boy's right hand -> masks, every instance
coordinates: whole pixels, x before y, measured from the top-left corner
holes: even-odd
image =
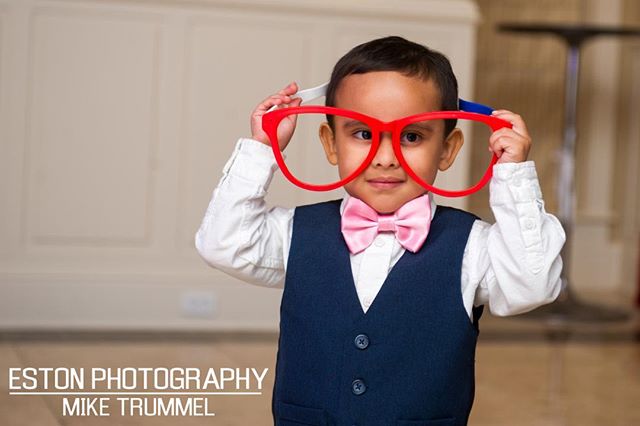
[[[299,106],[302,100],[300,97],[291,99],[291,95],[295,94],[298,90],[297,84],[293,82],[277,93],[272,95],[267,98],[255,108],[251,115],[251,125],[252,139],[263,143],[271,147],[270,140],[262,128],[262,116],[274,105],[278,105],[277,109],[287,106]],[[296,124],[297,115],[290,115],[282,120],[277,130],[280,151],[283,151],[288,144],[293,134]]]

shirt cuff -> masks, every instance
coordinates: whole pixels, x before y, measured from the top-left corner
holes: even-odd
[[[534,161],[530,160],[523,162],[496,163],[493,167],[493,173],[490,185],[490,204],[495,205],[509,204],[515,202],[516,204],[542,200],[542,195]]]
[[[501,218],[505,217],[517,219],[530,265],[540,263],[543,249],[541,229],[542,225],[542,215],[544,211],[544,202],[533,160],[519,163],[500,163],[494,165],[494,172],[490,186],[490,203],[497,221]]]
[[[223,174],[227,174],[237,177],[259,184],[265,188],[268,188],[275,172],[278,168],[278,165],[273,154],[272,148],[261,142],[248,138],[240,138],[237,142],[233,152],[223,169]],[[287,158],[283,152],[283,158]]]

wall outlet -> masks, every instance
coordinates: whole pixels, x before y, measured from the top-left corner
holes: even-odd
[[[195,290],[187,291],[182,294],[181,303],[181,309],[183,316],[187,317],[208,318],[213,318],[216,311],[216,299],[214,291]]]

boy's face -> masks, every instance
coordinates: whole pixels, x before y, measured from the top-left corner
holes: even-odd
[[[432,80],[425,81],[417,77],[407,77],[395,71],[377,71],[360,74],[353,74],[346,77],[341,81],[336,93],[336,107],[356,111],[386,122],[421,113],[440,110],[441,101],[439,90]],[[371,163],[361,174],[346,185],[345,189],[350,195],[360,199],[380,213],[392,213],[409,201],[427,192],[424,188],[410,178],[398,161],[392,147],[391,133],[380,133],[380,146]],[[403,153],[416,174],[429,184],[433,184],[438,170],[445,170],[450,167],[463,143],[462,131],[455,128],[445,140],[444,133],[444,120],[439,120],[437,134],[431,140]],[[344,140],[347,136],[336,127],[335,134],[327,123],[322,123],[320,130],[320,135],[327,158],[331,164],[338,165],[340,178],[344,178],[359,165],[351,163],[361,161],[362,155],[351,155]],[[398,183],[388,184],[375,183],[375,180],[383,177],[397,179]]]

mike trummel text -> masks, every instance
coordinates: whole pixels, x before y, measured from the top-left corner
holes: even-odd
[[[109,416],[113,414],[124,416],[215,416],[209,405],[209,399],[215,396],[226,395],[245,397],[262,394],[263,382],[269,368],[187,368],[139,367],[105,368],[25,367],[27,368],[9,368],[9,392],[10,396],[53,395],[62,396],[62,416]]]

